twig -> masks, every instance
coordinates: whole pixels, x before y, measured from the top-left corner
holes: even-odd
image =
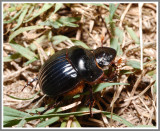
[[[4,81],[6,81],[10,78],[12,78],[10,77],[14,78],[20,74],[22,72],[29,68],[31,66],[26,66],[26,67],[19,69],[15,72],[9,75],[5,75],[3,78]]]
[[[124,21],[125,16],[127,13],[132,4],[133,3],[129,3],[127,7],[123,13],[120,20],[119,26],[122,27],[123,19]]]
[[[130,97],[134,97],[133,96],[138,86],[142,79],[142,78],[147,71],[146,69],[144,70],[143,71],[137,80],[134,86],[133,87]],[[131,102],[131,101],[130,99],[126,105],[126,107],[121,110],[118,114],[119,116],[122,112],[123,113],[124,110],[128,107]]]
[[[69,119],[67,123],[67,128],[70,128],[74,117],[74,115],[70,115],[72,116],[69,116]]]
[[[75,102],[69,105],[62,107],[61,108],[62,112],[63,111],[70,109],[79,105],[80,103],[81,105],[81,101],[76,101],[78,102]]]
[[[33,42],[36,46],[37,47],[40,58],[41,62],[41,65],[45,64],[44,63],[43,56],[45,60],[47,60],[48,58],[48,57],[42,48],[37,42]]]
[[[115,98],[114,96],[110,105],[111,108],[115,102],[119,97],[122,90],[124,86],[125,85],[121,85],[119,88],[115,88],[117,89],[115,93],[114,94]],[[127,76],[123,81],[122,83],[126,83],[126,82],[128,78]]]
[[[109,123],[106,117],[102,112],[101,114],[104,126],[107,127],[108,124],[109,126]],[[103,111],[102,107],[101,106],[97,100],[96,103],[99,109]]]
[[[104,127],[104,123],[102,121],[92,118],[87,119],[98,124],[102,126],[103,127]]]
[[[133,100],[143,95],[155,82],[154,80],[151,84],[150,82],[150,85],[146,88],[139,94],[137,96],[131,97],[127,99],[123,100],[126,101]]]

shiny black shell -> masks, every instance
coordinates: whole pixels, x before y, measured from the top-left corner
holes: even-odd
[[[95,58],[92,52],[79,46],[75,46],[68,49],[64,49],[58,52],[49,58],[41,68],[39,72],[38,81],[39,85],[43,92],[45,94],[49,96],[57,96],[63,94],[72,90],[82,81],[87,82],[93,82],[99,78],[103,73],[103,71],[98,67],[96,63]]]

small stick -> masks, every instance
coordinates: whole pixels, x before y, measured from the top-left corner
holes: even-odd
[[[121,17],[120,21],[119,26],[122,27],[122,24],[125,17],[132,4],[133,3],[129,3],[127,7],[121,16]]]

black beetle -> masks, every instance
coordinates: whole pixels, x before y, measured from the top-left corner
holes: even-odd
[[[44,94],[45,94],[52,97],[63,96],[63,97],[68,96],[72,96],[79,93],[83,92],[84,87],[89,87],[90,91],[90,112],[92,116],[91,107],[93,106],[94,98],[93,100],[92,89],[92,85],[104,82],[110,81],[109,77],[106,76],[103,71],[103,67],[109,66],[115,58],[116,56],[116,50],[112,48],[108,47],[100,47],[94,50],[87,50],[80,46],[74,46],[68,49],[64,49],[59,51],[50,57],[44,64],[41,68],[38,75],[38,83],[40,87]]]
[[[44,94],[48,95],[53,97],[63,95],[63,96],[72,95],[72,96],[83,91],[83,88],[86,86],[90,87],[90,89],[91,95],[92,93],[92,85],[98,83],[104,82],[105,81],[109,81],[105,75],[102,69],[104,67],[110,65],[116,56],[116,50],[112,48],[106,47],[100,47],[95,50],[91,51],[83,48],[79,46],[74,46],[68,49],[64,49],[51,56],[45,63],[41,68],[38,75],[38,82],[40,87]],[[92,94],[90,97],[90,103],[92,107],[93,101],[93,97],[92,99]]]

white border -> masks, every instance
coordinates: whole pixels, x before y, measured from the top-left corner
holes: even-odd
[[[66,129],[70,130],[75,129],[99,129],[97,130],[102,129],[102,130],[111,129],[115,129],[113,130],[122,129],[126,130],[131,129],[138,129],[142,130],[147,129],[158,129],[159,120],[158,115],[159,112],[158,107],[159,109],[158,94],[159,90],[158,89],[159,85],[158,81],[157,82],[157,99],[156,97],[157,101],[157,115],[156,113],[157,124],[156,128],[148,128],[150,127],[142,128],[128,128],[130,127],[122,128],[89,128],[91,127],[85,128],[84,127],[82,128],[54,128],[55,127],[51,128],[11,128],[13,127],[9,128],[4,128],[3,125],[3,75],[2,77],[2,81],[1,85],[2,91],[1,98],[2,102],[1,105],[2,109],[1,111],[2,115],[1,113],[2,119],[2,124],[1,122],[2,129],[17,129],[15,130],[24,129],[37,129],[35,130],[40,129]],[[157,73],[156,76],[157,80],[158,80],[159,76],[157,75],[159,74],[158,69],[159,68],[158,61],[158,56],[159,52],[158,51],[159,47],[158,42],[159,44],[158,38],[159,34],[158,29],[158,22],[159,24],[158,18],[159,14],[158,10],[159,10],[158,4],[160,3],[156,2],[143,2],[145,1],[141,2],[129,1],[130,2],[123,1],[117,2],[113,1],[115,2],[100,2],[102,1],[98,2],[82,2],[84,1],[80,2],[81,1],[77,2],[76,1],[72,2],[64,2],[66,1],[62,2],[63,1],[57,2],[47,2],[37,1],[35,2],[22,2],[25,3],[155,3],[157,7],[157,12],[156,17],[157,21],[156,25],[157,23],[157,35],[156,39],[157,43],[156,42],[156,47],[157,55],[156,53],[157,61],[157,70],[156,68]],[[3,45],[2,47],[3,42],[3,4],[8,3],[22,3],[21,1],[19,2],[2,2],[2,6],[1,10],[2,16],[1,14],[2,18],[1,20],[2,24],[2,34],[1,38],[2,38],[1,42],[2,44],[1,43],[2,49],[1,54],[2,58],[1,62],[3,63]],[[3,73],[3,67],[2,65],[1,69],[2,75]]]

